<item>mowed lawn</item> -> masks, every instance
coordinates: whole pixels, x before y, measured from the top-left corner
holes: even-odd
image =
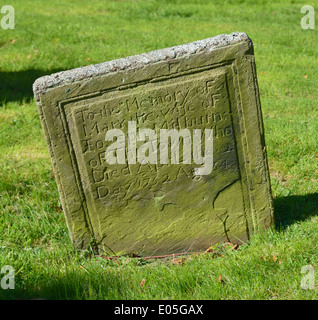
[[[318,29],[304,31],[300,25],[302,4],[314,5],[318,17],[318,2],[276,1],[172,1],[156,0],[146,1],[66,1],[12,0],[7,3],[15,7],[15,30],[0,30],[0,266],[11,265],[15,271],[15,289],[0,289],[0,299],[250,299],[318,299],[317,285],[312,289],[302,289],[301,282],[306,273],[301,272],[303,266],[310,265],[318,277]],[[74,251],[70,241],[49,157],[32,92],[32,85],[35,79],[46,74],[190,42],[234,31],[246,32],[254,42],[256,61],[275,211],[276,227],[253,236],[249,242],[234,250],[232,245],[217,244],[210,253],[173,260],[144,261],[127,257],[110,261],[93,255],[91,249],[81,252]]]

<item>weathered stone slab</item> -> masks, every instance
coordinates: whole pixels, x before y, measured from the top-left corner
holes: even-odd
[[[36,81],[33,88],[40,116],[53,164],[57,183],[71,237],[76,247],[84,248],[90,243],[96,245],[101,253],[121,255],[132,252],[142,255],[153,255],[191,251],[204,250],[216,242],[228,241],[235,242],[246,241],[257,229],[269,227],[273,219],[272,202],[252,42],[245,33],[234,33],[179,46],[45,76]]]

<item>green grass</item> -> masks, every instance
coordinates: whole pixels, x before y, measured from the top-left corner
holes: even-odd
[[[300,7],[306,3],[315,6],[315,2],[279,1],[161,1],[66,1],[12,0],[16,15],[15,30],[0,30],[0,266],[11,265],[15,268],[15,290],[0,290],[0,299],[38,298],[49,299],[318,299],[317,288],[305,290],[301,289],[301,267],[309,264],[315,268],[317,279],[318,255],[318,92],[318,45],[317,40],[318,30],[302,30],[300,26]],[[113,261],[93,256],[90,250],[79,252],[74,251],[69,238],[48,153],[32,93],[32,84],[37,77],[54,72],[189,42],[233,31],[247,32],[254,43],[274,201],[276,227],[256,235],[238,250],[232,250],[221,244],[215,247],[215,254],[211,254],[187,257],[185,263],[175,264],[170,261],[143,261],[126,257]]]

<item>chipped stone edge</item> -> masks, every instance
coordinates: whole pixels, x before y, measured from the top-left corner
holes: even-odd
[[[49,89],[69,84],[75,82],[115,72],[122,70],[139,69],[151,64],[158,62],[165,61],[202,52],[210,52],[217,48],[224,47],[240,42],[245,41],[253,45],[252,41],[247,34],[239,32],[235,32],[230,34],[223,34],[210,38],[168,48],[153,51],[137,55],[127,57],[97,64],[59,72],[38,78],[33,85],[33,91],[37,104],[40,100],[40,96],[46,92]]]

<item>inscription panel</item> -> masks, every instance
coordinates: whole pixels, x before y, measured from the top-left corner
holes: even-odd
[[[146,242],[155,248],[158,242],[181,249],[186,247],[197,236],[198,231],[202,229],[218,215],[218,220],[214,223],[222,225],[222,218],[230,216],[236,219],[244,219],[244,208],[236,146],[227,76],[231,71],[230,65],[154,83],[121,91],[108,93],[95,102],[69,106],[65,106],[72,139],[81,174],[90,215],[95,225],[99,226],[95,235],[116,252],[117,239],[111,239],[115,231],[119,235],[120,247],[126,242],[130,249],[139,252]],[[168,130],[175,129],[178,133],[187,128],[191,142],[191,154],[189,163],[184,163],[183,151],[186,142],[180,138],[178,163],[172,163],[172,141],[168,146],[168,162],[162,164],[161,155],[163,148],[160,135],[163,129]],[[124,150],[125,158],[124,163],[108,164],[105,158],[106,150],[115,141],[106,141],[105,137],[107,132],[114,129],[121,129],[125,136]],[[203,166],[194,163],[195,150],[200,146],[201,156],[205,150],[205,129],[213,129],[213,166],[210,173],[205,175],[195,175],[195,169]],[[237,201],[236,208],[228,209],[226,204],[214,206],[217,196],[231,186],[235,189]],[[129,123],[136,123],[135,161],[129,164]],[[209,245],[210,239],[216,236],[216,231],[206,230],[195,246],[202,246],[202,241]],[[156,135],[156,139],[149,142],[149,137],[138,139],[138,132],[150,128]],[[174,242],[174,236],[179,233],[181,239],[183,234],[187,234],[189,239],[183,244],[184,240]],[[194,131],[200,129],[201,135],[195,145]],[[221,225],[218,236],[227,236]],[[146,155],[144,163],[138,158],[140,154]],[[140,233],[136,240],[136,232]]]

